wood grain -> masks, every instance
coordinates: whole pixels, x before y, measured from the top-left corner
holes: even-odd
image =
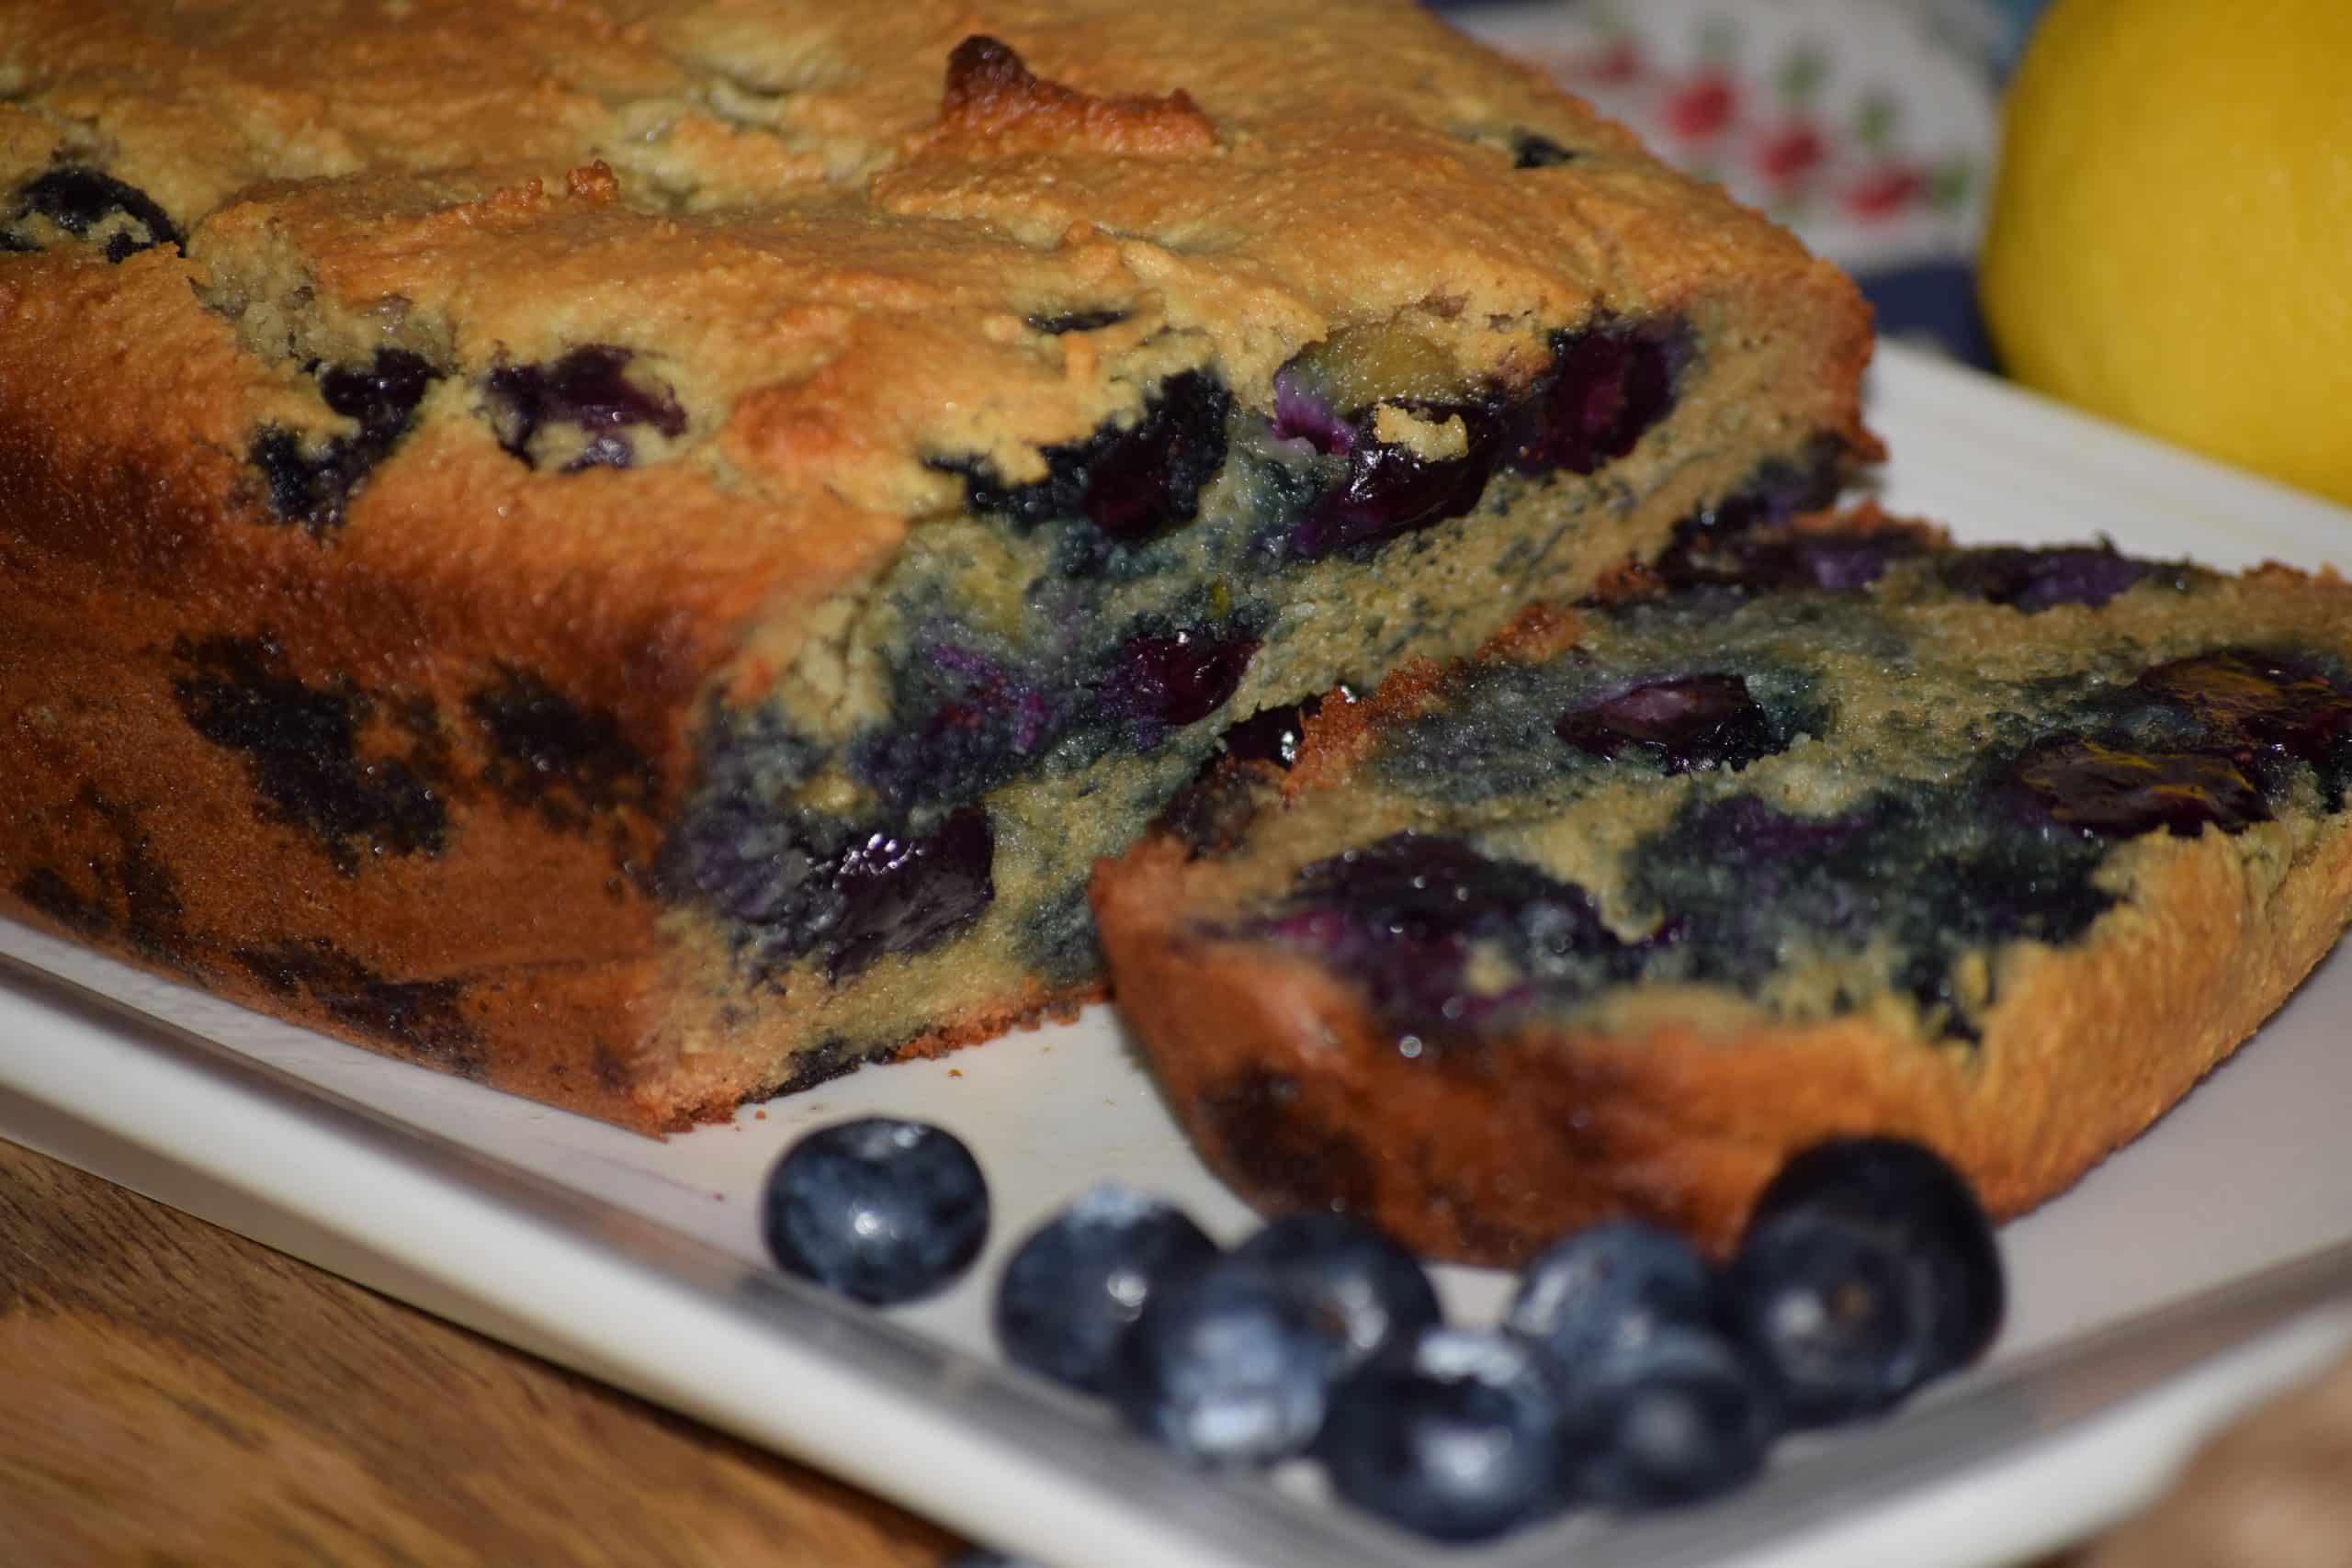
[[[932,1568],[959,1553],[959,1542],[936,1528],[804,1469],[440,1321],[19,1147],[0,1142],[0,1564],[810,1564],[831,1568]]]

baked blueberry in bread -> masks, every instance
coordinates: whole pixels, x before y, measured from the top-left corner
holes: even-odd
[[[1210,776],[1139,849],[1100,873],[1094,893],[1119,1004],[1204,1156],[1247,1196],[1270,1209],[1333,1207],[1363,1213],[1433,1254],[1515,1262],[1571,1228],[1612,1216],[1669,1224],[1720,1249],[1733,1240],[1757,1191],[1792,1152],[1838,1134],[1898,1134],[1940,1150],[2003,1216],[2050,1197],[2153,1121],[2269,1015],[2336,939],[2352,909],[2352,588],[2275,566],[2240,578],[2095,547],[1951,549],[1922,531],[1871,518],[1695,538],[1603,604],[1528,618],[1473,662],[1400,672],[1362,704],[1324,703],[1290,766],[1238,761]]]
[[[640,1127],[674,1126],[870,1060],[973,1040],[1099,991],[1086,871],[1129,843],[1238,718],[1421,658],[1466,655],[1526,603],[1573,596],[1689,517],[1782,513],[1818,502],[1874,446],[1856,413],[1868,319],[1849,284],[1772,226],[1646,157],[1624,133],[1404,4],[1283,1],[1170,11],[1066,0],[821,7],[764,0],[337,4],[25,0],[0,24],[0,907],[196,983],[402,1055]]]

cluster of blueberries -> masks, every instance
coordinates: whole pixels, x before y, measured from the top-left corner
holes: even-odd
[[[1734,1257],[1718,1269],[1674,1233],[1639,1223],[1607,1223],[1568,1236],[1530,1262],[1498,1327],[1449,1326],[1422,1265],[1381,1231],[1346,1215],[1310,1213],[1277,1219],[1227,1253],[1171,1203],[1114,1184],[1091,1190],[1024,1239],[1005,1266],[994,1302],[994,1328],[1009,1360],[1109,1402],[1133,1429],[1195,1462],[1257,1467],[1300,1456],[1320,1462],[1336,1495],[1412,1532],[1452,1542],[1490,1539],[1579,1505],[1629,1511],[1695,1501],[1732,1488],[1758,1471],[1777,1435],[1873,1415],[1983,1353],[1999,1327],[2006,1294],[1991,1224],[1964,1180],[1930,1150],[1898,1139],[1826,1142],[1792,1158],[1762,1192]],[[768,1247],[783,1269],[871,1303],[911,1301],[944,1287],[979,1255],[989,1225],[988,1187],[971,1153],[949,1133],[919,1122],[872,1117],[820,1129],[799,1141],[771,1171],[762,1211]]]

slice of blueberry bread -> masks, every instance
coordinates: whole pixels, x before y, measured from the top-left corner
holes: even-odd
[[[1094,893],[1120,1007],[1205,1157],[1260,1205],[1362,1211],[1434,1254],[1512,1262],[1574,1226],[1621,1214],[1670,1224],[1721,1247],[1788,1154],[1834,1134],[1898,1134],[1942,1150],[2003,1216],[2043,1201],[2150,1123],[2283,1001],[2352,917],[2352,587],[2275,567],[2237,578],[2095,548],[1946,548],[1919,531],[1860,518],[1845,528],[1759,530],[1682,551],[1611,603],[1526,620],[1473,662],[1399,673],[1363,704],[1324,704],[1296,744],[1295,766],[1237,762],[1206,778],[1141,847],[1099,874]]]
[[[1129,844],[1238,716],[1481,644],[1524,603],[1575,594],[1688,517],[1770,514],[1816,502],[1874,448],[1856,414],[1868,320],[1850,285],[1770,225],[1648,158],[1621,131],[1400,2],[1153,8],[1055,2],[820,8],[773,0],[343,5],[28,0],[0,12],[0,890],[6,908],[252,1002],[487,1081],[639,1125],[672,1125],[869,1060],[974,1039],[1099,990],[1086,871]]]

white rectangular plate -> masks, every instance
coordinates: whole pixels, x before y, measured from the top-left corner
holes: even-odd
[[[2352,960],[2331,960],[2248,1048],[2141,1142],[2003,1237],[2013,1310],[1990,1362],[1864,1430],[1784,1444],[1768,1478],[1723,1503],[1636,1522],[1578,1517],[1486,1549],[1444,1552],[1328,1506],[1303,1469],[1264,1480],[1192,1472],[1124,1435],[1102,1409],[1003,1367],[989,1343],[989,1295],[1009,1246],[1086,1186],[1111,1176],[1170,1193],[1228,1241],[1251,1222],[1191,1156],[1108,1011],[937,1061],[869,1070],[695,1134],[659,1143],[372,1055],[0,923],[0,1133],[405,1299],[827,1469],[987,1540],[1072,1568],[1552,1563],[1957,1565],[2001,1563],[2077,1537],[2147,1497],[2197,1435],[2254,1397],[2315,1366],[2352,1334],[2352,1144],[2340,1130],[2352,1093]],[[2352,558],[2352,513],[2156,446],[1972,374],[1890,348],[1874,374],[1873,421],[1897,455],[1883,492],[1888,505],[1946,520],[1965,538],[2042,542],[2107,533],[2128,549],[2240,567],[2270,557],[2305,567]],[[848,1306],[782,1277],[763,1261],[755,1222],[762,1175],[794,1135],[818,1122],[877,1110],[939,1122],[972,1145],[990,1177],[996,1224],[981,1265],[942,1299],[883,1314]],[[1441,1287],[1457,1317],[1490,1318],[1508,1286],[1498,1275],[1447,1269]]]

